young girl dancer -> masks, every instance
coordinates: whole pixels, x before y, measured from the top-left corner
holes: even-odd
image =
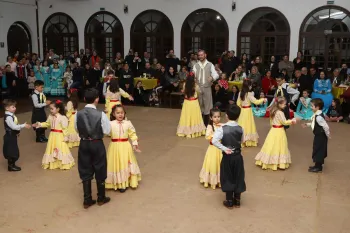
[[[258,100],[254,97],[254,93],[251,92],[252,88],[252,82],[249,80],[244,80],[242,88],[237,101],[237,105],[241,108],[241,113],[238,119],[238,123],[243,129],[244,137],[242,143],[242,147],[256,147],[258,142],[259,137],[256,128],[254,118],[251,106],[252,104],[259,105],[268,101],[264,97]]]
[[[304,120],[310,120],[313,114],[311,106],[311,98],[309,98],[309,91],[305,90],[303,92],[303,97],[300,97],[296,112],[294,113],[295,117]]]
[[[49,65],[48,67],[48,62],[46,60],[43,62],[43,66],[41,68],[41,73],[43,77],[44,84],[44,88],[43,92],[46,94],[50,94],[51,90],[51,71]]]
[[[33,124],[33,127],[38,128],[46,128],[51,127],[51,132],[49,136],[48,142],[45,153],[42,160],[42,167],[45,169],[62,169],[67,170],[73,167],[75,163],[71,153],[67,144],[64,140],[64,131],[66,131],[68,126],[68,120],[65,114],[65,108],[61,100],[56,100],[50,104],[50,113],[51,113],[46,122],[38,122],[35,124]]]
[[[108,149],[107,156],[107,178],[105,182],[105,188],[110,189],[118,190],[121,192],[125,192],[128,187],[137,188],[138,183],[141,179],[141,173],[135,156],[133,150],[136,152],[141,152],[138,148],[138,138],[134,127],[131,122],[125,119],[126,112],[122,105],[116,105],[112,108],[111,121],[111,142]],[[129,138],[132,143],[132,146],[129,142]]]
[[[266,115],[267,105],[267,100],[264,104],[258,105],[253,105],[252,110],[253,108],[253,115],[259,117],[264,117]],[[265,98],[265,95],[263,91],[261,91],[260,96],[260,98]]]
[[[59,67],[57,63],[56,62],[53,66],[51,73],[51,89],[50,94],[53,96],[60,96],[65,94],[63,87],[62,80],[62,71]]]
[[[35,74],[36,80],[39,80],[44,81],[42,73],[42,68],[40,62],[40,60],[36,60],[36,63],[34,67],[33,68]]]
[[[209,123],[206,130],[206,138],[210,144],[207,150],[204,160],[202,168],[199,175],[200,179],[200,183],[203,183],[206,188],[210,185],[213,190],[218,186],[220,187],[220,167],[222,156],[222,151],[216,147],[212,145],[212,140],[214,133],[217,128],[221,127],[220,121],[221,113],[219,109],[212,109],[210,112],[210,118]]]
[[[36,79],[33,69],[32,71],[31,69],[30,74],[27,79],[29,92],[30,92],[30,97],[33,94],[34,90],[34,84],[36,80]]]
[[[76,89],[70,89],[69,100],[67,103],[66,109],[67,111],[66,115],[68,119],[69,123],[68,126],[67,133],[65,136],[65,140],[67,143],[69,148],[78,147],[80,143],[80,139],[79,135],[76,131],[75,128],[75,120],[74,122],[75,115],[77,111],[79,100],[78,93]]]
[[[132,96],[129,95],[129,94],[119,87],[118,80],[119,79],[114,78],[110,80],[110,84],[108,88],[107,86],[107,89],[105,97],[106,97],[105,110],[106,113],[108,118],[110,119],[111,115],[111,111],[113,106],[117,105],[121,105],[121,96],[125,97],[123,98],[127,98],[131,101],[133,101],[134,100]]]
[[[260,151],[255,158],[256,162],[255,164],[262,167],[262,169],[269,169],[273,170],[282,169],[286,169],[290,166],[291,162],[291,157],[290,152],[288,148],[288,144],[285,130],[283,126],[297,123],[296,117],[292,120],[286,120],[285,116],[283,111],[287,104],[286,98],[282,97],[276,97],[274,104],[270,112],[271,123],[272,127],[269,132],[267,136],[263,146]]]
[[[186,80],[186,82],[184,86],[184,90],[185,98],[182,108],[180,120],[177,129],[177,136],[191,138],[199,137],[205,135],[206,128],[204,124],[200,107],[197,96],[197,93],[200,93],[200,90],[198,86],[195,82],[194,76],[189,76]]]
[[[70,88],[70,87],[73,83],[73,74],[71,70],[70,66],[67,66],[64,73],[64,80],[66,88],[67,88],[67,93],[69,93],[68,91]]]

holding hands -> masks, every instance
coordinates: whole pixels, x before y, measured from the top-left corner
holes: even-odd
[[[25,121],[24,126],[26,129],[30,129],[31,127],[31,125],[26,123]]]

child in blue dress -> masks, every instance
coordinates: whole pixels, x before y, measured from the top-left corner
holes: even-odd
[[[40,60],[36,60],[36,63],[34,67],[33,66],[33,70],[35,75],[36,80],[39,80],[44,81],[42,73],[42,68],[41,70],[42,66],[41,68]]]
[[[324,71],[321,71],[319,75],[319,78],[315,80],[314,85],[314,91],[312,94],[312,99],[319,98],[323,100],[324,104],[323,112],[326,113],[329,108],[331,105],[333,99],[332,90],[332,85],[330,79],[327,79]]]
[[[266,102],[259,105],[252,104],[253,115],[257,117],[264,117],[266,113],[267,105],[268,103]],[[265,98],[265,95],[263,91],[261,91],[260,96],[260,98]]]
[[[58,63],[54,63],[53,66],[53,68],[51,72],[51,89],[50,94],[53,96],[63,96],[65,93],[63,86],[62,79],[62,71],[59,67]]]
[[[42,66],[41,69],[41,73],[43,77],[44,83],[44,91],[43,89],[44,94],[50,94],[51,90],[51,70],[49,66],[47,61],[44,61]]]
[[[295,117],[303,120],[311,120],[313,113],[311,106],[311,98],[309,98],[309,92],[308,90],[304,90],[303,93],[303,97],[300,97],[296,112],[294,113]]]

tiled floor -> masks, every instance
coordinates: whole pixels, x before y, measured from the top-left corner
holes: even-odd
[[[76,167],[69,171],[49,171],[41,169],[41,161],[46,145],[34,143],[34,132],[30,130],[23,131],[19,139],[21,154],[20,165],[24,171],[17,173],[7,173],[5,160],[0,157],[0,201],[0,232],[19,233],[23,232],[42,233],[82,232],[87,233],[125,232],[132,233],[170,233],[174,232],[189,233],[206,232],[238,233],[350,233],[350,146],[348,138],[350,126],[346,124],[331,124],[332,139],[329,143],[329,153],[323,174],[311,174],[306,171],[311,162],[312,141],[313,137],[311,130],[296,126],[287,131],[293,163],[287,171],[263,171],[254,165],[254,158],[260,148],[249,148],[243,150],[245,162],[247,190],[242,196],[242,209],[228,210],[222,207],[223,193],[219,190],[205,189],[199,182],[198,176],[208,144],[204,138],[194,139],[183,139],[175,136],[180,110],[156,108],[127,107],[128,117],[133,122],[139,136],[142,153],[136,155],[142,172],[142,180],[138,190],[129,190],[123,194],[108,190],[108,194],[112,199],[111,203],[101,207],[95,206],[87,210],[82,209],[82,188]],[[262,144],[269,130],[269,119],[255,119]],[[30,113],[17,114],[21,122],[30,120]],[[77,159],[77,149],[73,149],[72,153]],[[107,137],[104,144],[108,147],[109,142]],[[97,190],[93,187],[94,196]],[[3,133],[2,123],[0,128]]]

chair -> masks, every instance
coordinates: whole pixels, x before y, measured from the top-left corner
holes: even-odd
[[[183,98],[184,94],[181,92],[174,92],[170,93],[169,101],[170,105],[170,108],[172,108],[172,99],[174,98],[178,98],[179,102],[178,100],[179,104],[182,96]]]

